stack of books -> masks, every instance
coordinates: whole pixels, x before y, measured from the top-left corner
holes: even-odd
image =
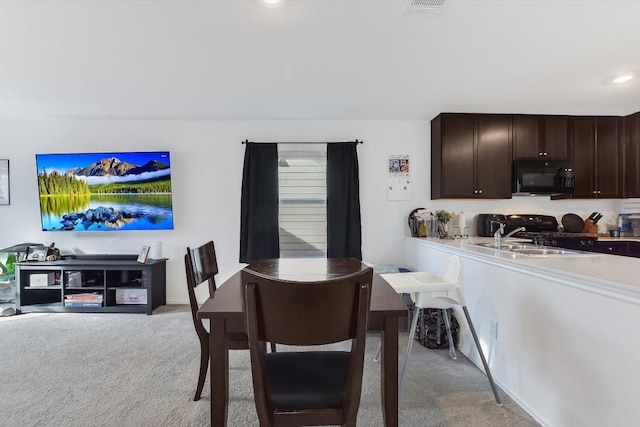
[[[79,293],[77,294],[70,294],[65,296],[64,305],[68,307],[103,307],[103,295],[99,293]]]

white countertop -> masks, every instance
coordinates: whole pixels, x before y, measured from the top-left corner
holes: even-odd
[[[512,268],[539,276],[558,279],[574,286],[619,298],[630,299],[640,303],[640,258],[593,253],[586,253],[578,255],[526,255],[476,245],[480,243],[492,243],[494,238],[471,237],[467,239],[458,239],[452,240],[432,238],[409,238],[417,243],[491,263],[495,263],[508,268]],[[638,238],[602,238],[601,241],[640,241]],[[530,240],[514,239],[508,239],[507,242],[526,242],[530,244]]]

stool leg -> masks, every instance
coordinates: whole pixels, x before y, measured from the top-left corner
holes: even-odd
[[[489,381],[496,401],[498,405],[502,405],[499,395],[490,371],[489,366],[485,358],[477,335],[466,306],[462,306],[463,310],[474,340],[476,346],[480,356],[486,373]]]
[[[455,360],[457,357],[455,349],[455,345],[453,341],[451,330],[451,321],[449,316],[449,312],[447,309],[443,309],[442,311],[445,323],[447,333],[447,337],[449,344],[449,356]]]
[[[420,312],[420,308],[416,307],[414,311],[414,315],[408,340],[407,350],[405,355],[401,372],[398,390],[398,397],[400,398],[403,388],[404,379],[409,357],[411,351],[418,319]]]

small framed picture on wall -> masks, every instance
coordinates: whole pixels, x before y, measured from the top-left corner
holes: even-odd
[[[10,205],[10,198],[9,175],[9,159],[0,159],[0,205]]]

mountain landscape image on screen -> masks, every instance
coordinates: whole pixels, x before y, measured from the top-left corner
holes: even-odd
[[[118,153],[36,154],[38,186],[40,201],[42,227],[43,231],[75,231],[150,230],[173,229],[173,217],[171,193],[171,174],[169,152],[124,152]]]

